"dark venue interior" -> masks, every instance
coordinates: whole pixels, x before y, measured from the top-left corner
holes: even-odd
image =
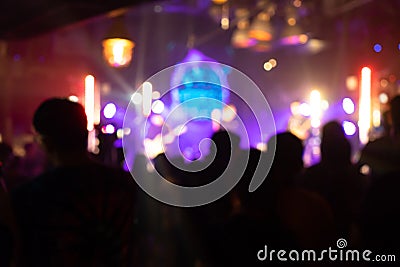
[[[0,266],[189,266],[198,267],[221,266],[355,266],[398,265],[400,232],[400,0],[178,0],[154,1],[132,0],[108,1],[82,0],[2,0],[0,4]]]

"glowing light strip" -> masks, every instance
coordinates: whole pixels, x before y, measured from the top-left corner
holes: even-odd
[[[358,123],[359,129],[359,139],[362,144],[366,144],[369,140],[368,134],[370,129],[371,121],[371,69],[367,67],[363,67],[361,73],[361,82],[359,102],[359,119]]]
[[[152,103],[152,84],[149,82],[144,82],[142,88],[143,86],[143,103],[142,101],[143,107],[143,115],[147,117],[150,115]]]
[[[95,96],[94,87],[95,83],[94,76],[88,74],[85,78],[85,114],[86,112],[88,122],[87,127],[88,131],[89,131],[93,130],[94,126],[94,120],[95,114],[94,116],[95,108]]]
[[[101,104],[101,99],[100,90],[99,86],[94,86],[94,116],[93,121],[94,125],[99,125],[100,123]]]
[[[311,124],[313,128],[317,128],[320,126],[321,110],[321,95],[319,91],[317,90],[313,90],[310,95],[310,101],[311,115],[310,113],[311,120]]]

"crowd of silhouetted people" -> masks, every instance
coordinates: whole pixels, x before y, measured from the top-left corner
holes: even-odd
[[[392,98],[385,134],[364,146],[356,163],[352,159],[353,149],[339,122],[331,121],[322,126],[320,148],[321,158],[319,162],[307,168],[303,164],[304,141],[289,132],[281,132],[269,138],[267,148],[276,147],[275,151],[240,148],[240,137],[228,131],[217,131],[211,138],[210,156],[190,162],[180,158],[169,159],[165,153],[153,159],[154,169],[149,169],[145,155],[137,155],[132,170],[136,176],[149,177],[160,174],[169,181],[182,186],[201,186],[217,180],[221,175],[240,176],[237,183],[231,191],[215,201],[203,206],[184,208],[167,205],[154,199],[141,190],[129,174],[121,168],[100,163],[87,152],[87,122],[84,109],[80,104],[57,98],[47,100],[40,105],[33,117],[36,141],[42,152],[37,151],[35,145],[26,145],[26,156],[22,158],[15,157],[11,147],[0,142],[1,185],[0,196],[0,266],[141,266],[145,267],[162,266],[208,267],[217,266],[324,266],[370,266],[371,262],[361,261],[330,261],[328,257],[321,261],[260,261],[256,254],[267,245],[269,250],[322,250],[331,247],[337,249],[336,241],[344,238],[347,242],[345,249],[371,250],[373,255],[394,255],[399,262],[400,218],[400,95]],[[253,192],[249,193],[249,185],[258,166],[266,163],[259,159],[271,159],[275,158],[263,183]],[[244,171],[237,169],[244,163]]]

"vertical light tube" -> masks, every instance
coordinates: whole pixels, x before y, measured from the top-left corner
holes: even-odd
[[[85,110],[88,122],[87,127],[88,131],[89,131],[93,130],[94,126],[94,114],[95,100],[94,83],[95,85],[94,77],[91,75],[87,75],[85,78]]]
[[[321,103],[321,95],[319,91],[317,90],[312,90],[311,94],[310,95],[310,105],[311,111],[310,115],[311,119],[311,126],[314,128],[319,128],[321,123],[320,121],[321,117],[321,108],[322,110]]]
[[[229,6],[226,2],[222,7],[222,13],[221,24],[221,28],[224,30],[228,30],[230,25],[229,16]]]
[[[361,71],[361,82],[359,102],[359,118],[358,122],[359,130],[359,139],[362,144],[366,144],[369,140],[368,134],[370,129],[371,121],[371,69],[367,67],[363,67]]]
[[[94,152],[95,150],[96,145],[94,125],[95,113],[95,81],[94,76],[88,74],[85,78],[85,111],[87,118],[88,123],[87,124],[87,130],[89,131],[88,138],[88,151],[90,152]]]
[[[142,103],[143,111],[143,115],[147,117],[149,116],[151,112],[152,100],[152,84],[149,82],[144,82],[142,86],[143,92],[143,98]]]
[[[94,125],[99,125],[100,123],[101,104],[101,97],[100,92],[100,88],[97,84],[97,86],[94,86],[94,117],[93,121]]]

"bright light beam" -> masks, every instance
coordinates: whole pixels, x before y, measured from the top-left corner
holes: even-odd
[[[143,115],[147,117],[149,116],[151,112],[152,102],[152,84],[149,82],[144,82],[142,88],[143,86],[143,100],[142,98]]]
[[[310,95],[310,102],[311,114],[310,112],[311,120],[311,126],[314,128],[318,128],[320,127],[321,109],[322,109],[321,104],[322,103],[321,99],[321,95],[319,91],[317,90],[312,90],[311,94]]]
[[[367,67],[363,67],[361,71],[361,82],[359,102],[359,118],[358,122],[359,130],[359,139],[362,144],[366,144],[369,140],[368,134],[370,129],[371,123],[371,69]]]

